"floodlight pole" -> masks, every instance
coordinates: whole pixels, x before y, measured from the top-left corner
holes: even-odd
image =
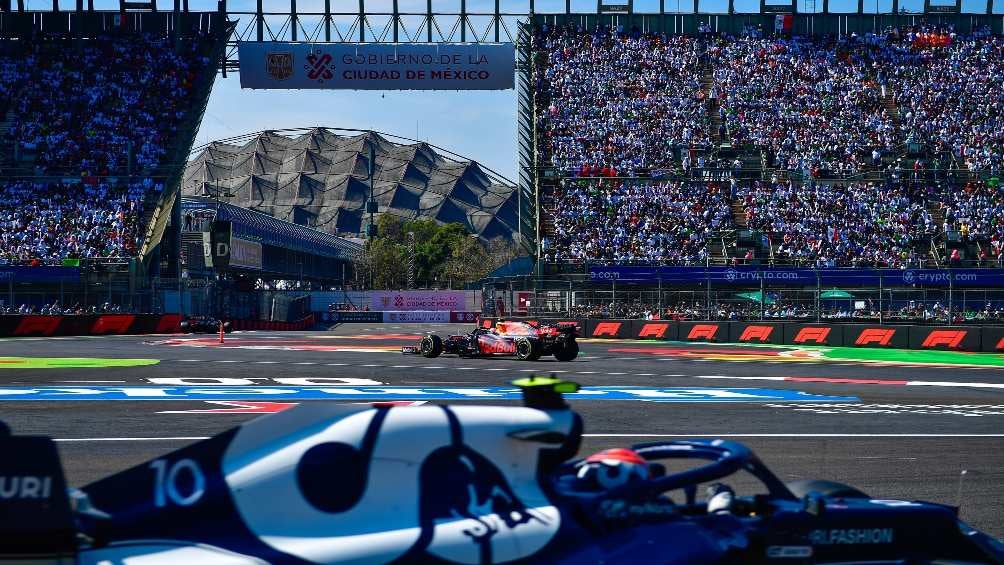
[[[375,147],[371,138],[369,145],[368,172],[369,195],[368,199],[367,208],[369,215],[369,224],[367,233],[368,239],[373,240],[376,235],[376,228],[374,219],[374,215],[376,211],[376,203],[374,199],[374,181],[375,159]]]

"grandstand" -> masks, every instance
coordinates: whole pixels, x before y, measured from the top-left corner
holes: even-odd
[[[131,20],[105,13],[86,13],[73,20],[73,25],[48,25],[42,35],[31,19],[4,18],[0,52],[0,187],[0,262],[13,265],[143,264],[143,271],[159,272],[162,262],[170,271],[176,264],[173,253],[160,249],[180,176],[179,162],[191,146],[216,75],[216,67],[231,29],[223,15],[155,14]]]
[[[321,127],[304,129],[265,131],[208,144],[195,150],[196,157],[186,167],[182,190],[185,195],[210,197],[229,192],[234,197],[222,197],[228,202],[335,235],[362,236],[368,223],[367,202],[370,198],[369,157],[374,154],[372,196],[378,207],[377,215],[387,213],[406,219],[427,219],[442,223],[458,222],[486,241],[497,238],[520,241],[526,225],[521,225],[520,196],[511,182],[471,160],[463,158],[429,144],[374,132]]]
[[[1004,77],[1004,40],[976,17],[939,24],[916,21],[845,35],[796,35],[749,24],[730,33],[663,33],[654,17],[632,27],[599,17],[586,27],[575,17],[538,16],[524,73],[535,136],[532,157],[541,210],[541,260],[546,263],[705,265],[767,264],[812,267],[1004,267],[1004,195],[998,183],[1004,152],[1004,93],[997,86]]]

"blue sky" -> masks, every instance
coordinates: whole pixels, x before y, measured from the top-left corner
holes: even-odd
[[[480,162],[510,179],[516,179],[516,91],[475,92],[427,91],[279,91],[241,90],[238,76],[232,74],[225,79],[218,77],[197,140],[197,144],[266,129],[318,126],[369,129],[424,140]],[[665,0],[666,11],[693,11],[695,1],[708,13],[727,9],[727,0]],[[500,0],[501,11],[511,13],[526,13],[530,0]],[[538,13],[564,11],[564,0],[535,0]],[[467,0],[468,13],[491,12],[496,0]],[[892,0],[863,0],[864,12],[891,11]],[[364,0],[367,13],[390,12],[392,0]],[[298,12],[323,12],[324,0],[297,0]],[[460,0],[433,0],[433,10],[447,13],[459,11]],[[572,12],[595,13],[597,0],[571,0]],[[401,12],[424,12],[426,0],[398,0]],[[257,0],[227,0],[230,12],[253,11]],[[988,0],[961,0],[962,12],[984,12]],[[358,0],[330,0],[333,12],[358,10]],[[856,10],[857,0],[830,0],[830,10],[834,12]],[[658,12],[659,0],[634,0],[635,12]],[[265,11],[287,12],[290,0],[264,0]],[[758,9],[760,0],[734,0],[736,12],[752,12]],[[335,34],[352,32],[353,17],[335,18]],[[216,0],[189,0],[191,10],[216,10]],[[822,0],[795,0],[802,11],[822,10]],[[305,34],[316,27],[321,18],[305,16],[300,24]],[[901,0],[900,5],[909,11],[922,10],[924,0]],[[274,32],[282,29],[285,17],[273,16],[265,18]],[[29,9],[47,9],[52,0],[25,0]],[[96,9],[117,9],[118,0],[95,0]],[[238,33],[248,33],[250,16],[239,16]],[[1004,13],[1004,0],[991,0],[993,13]],[[371,26],[377,34],[387,18],[374,17]],[[487,20],[472,17],[472,25],[484,30]],[[161,9],[171,9],[174,0],[156,0]],[[76,0],[59,0],[62,8],[71,10]],[[417,20],[405,18],[405,24],[413,31],[417,30]],[[507,18],[508,23],[515,31],[515,18]],[[931,0],[934,5],[953,0]],[[769,3],[785,0],[765,0]]]
[[[225,79],[218,77],[197,138],[197,144],[266,129],[318,126],[369,129],[426,141],[480,162],[511,180],[516,179],[516,107],[515,90],[464,92],[440,91],[321,91],[241,90],[237,75],[230,75]]]

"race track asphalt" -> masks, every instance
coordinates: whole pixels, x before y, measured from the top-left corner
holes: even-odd
[[[370,385],[483,391],[529,374],[554,374],[589,387],[641,387],[629,400],[572,400],[586,422],[583,452],[633,443],[691,436],[722,436],[749,444],[782,479],[822,478],[849,483],[878,498],[928,500],[961,506],[962,518],[997,537],[1004,537],[1004,355],[1000,367],[951,366],[907,366],[819,358],[817,350],[672,343],[582,340],[580,359],[565,364],[546,358],[536,363],[505,359],[426,358],[401,355],[399,348],[428,330],[442,333],[467,331],[469,326],[356,324],[315,332],[251,332],[230,334],[221,346],[213,336],[128,336],[3,339],[0,344],[0,418],[17,433],[47,435],[57,438],[70,484],[82,485],[259,416],[251,413],[177,413],[181,411],[240,408],[218,403],[224,391],[236,391],[225,399],[279,402],[283,399],[256,397],[248,387],[341,388]],[[70,399],[85,389],[136,385],[171,387],[167,394],[182,394],[179,400],[2,400],[4,391],[25,391],[40,386],[66,387]],[[66,367],[66,358],[147,359],[147,364],[106,367]],[[791,391],[849,400],[791,402]],[[695,402],[712,393],[744,402]],[[734,481],[741,492],[754,486],[741,476]],[[213,403],[198,399],[200,394],[216,390]],[[517,402],[487,398],[482,403]]]

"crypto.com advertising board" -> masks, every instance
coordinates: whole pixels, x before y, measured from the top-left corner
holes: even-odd
[[[343,89],[366,90],[501,90],[514,88],[515,52],[513,43],[493,44],[321,44],[266,42],[241,42],[239,46],[241,87],[253,89]]]

